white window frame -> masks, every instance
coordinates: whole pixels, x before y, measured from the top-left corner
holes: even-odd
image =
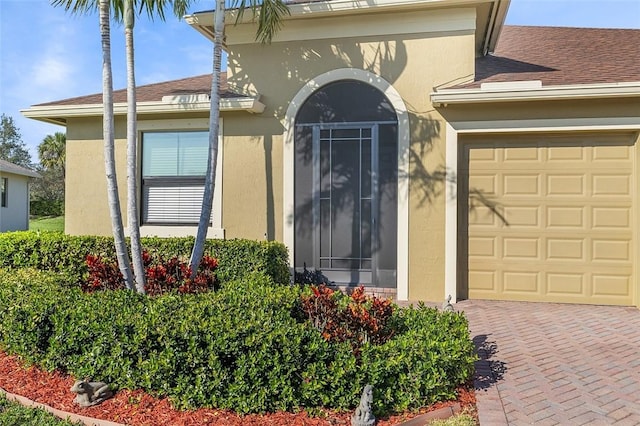
[[[206,178],[207,158],[209,139],[209,132],[203,131],[146,131],[141,133],[142,167],[142,196],[141,200],[142,224],[168,226],[166,225],[187,226],[196,225],[199,221]]]
[[[217,156],[217,167],[215,181],[214,196],[212,214],[212,225],[208,230],[207,234],[208,238],[212,238],[225,239],[225,232],[222,223],[223,167],[223,120],[220,116],[218,139],[219,144]],[[208,131],[209,127],[209,118],[200,118],[198,119],[143,120],[138,123],[138,138],[142,141],[142,134],[146,132],[153,132],[170,131],[174,132],[185,131]],[[140,228],[141,236],[146,237],[156,236],[159,237],[176,237],[195,236],[197,231],[197,225],[172,225],[142,224]],[[140,190],[139,195],[140,198],[142,193]],[[141,181],[138,186],[141,188]]]

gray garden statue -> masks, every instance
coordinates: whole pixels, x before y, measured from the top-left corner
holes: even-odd
[[[364,388],[359,405],[356,409],[354,413],[351,418],[351,426],[372,426],[375,424],[376,420],[372,412],[373,392],[373,387],[370,385],[366,385]]]
[[[108,385],[102,382],[91,382],[86,379],[84,380],[76,381],[70,390],[77,395],[74,402],[83,407],[90,407],[101,403],[107,399],[112,397],[113,393],[110,389]]]
[[[454,307],[453,306],[450,302],[451,302],[452,297],[450,294],[446,299],[442,306],[442,311],[445,312],[452,312],[454,311]]]

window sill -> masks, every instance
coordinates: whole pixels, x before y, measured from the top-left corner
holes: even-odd
[[[180,237],[195,236],[197,232],[197,226],[178,226],[146,225],[140,226],[140,232],[142,237]],[[207,236],[208,239],[225,239],[225,230],[222,228],[209,227],[208,229]]]

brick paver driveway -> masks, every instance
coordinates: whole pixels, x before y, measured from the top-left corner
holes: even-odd
[[[475,300],[458,302],[455,309],[465,311],[469,320],[472,337],[478,348],[481,359],[476,367],[476,391],[481,426],[505,425],[640,425],[640,312],[637,308]]]

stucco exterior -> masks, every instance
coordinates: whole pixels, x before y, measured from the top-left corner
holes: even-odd
[[[239,174],[233,178],[225,175],[225,193],[243,194],[229,204],[225,201],[225,228],[229,235],[255,238],[266,235],[282,241],[284,223],[293,212],[283,211],[282,162],[283,132],[286,125],[286,107],[308,81],[333,70],[354,68],[367,71],[382,78],[399,93],[408,112],[410,139],[408,152],[402,153],[410,159],[409,210],[407,243],[408,259],[408,298],[415,300],[439,300],[444,298],[444,290],[441,284],[444,280],[444,120],[434,108],[426,94],[434,87],[453,81],[463,81],[473,74],[475,41],[475,9],[459,9],[440,14],[440,18],[455,18],[457,29],[453,31],[443,28],[424,34],[390,34],[378,36],[312,40],[275,42],[268,46],[252,44],[233,44],[234,27],[228,32],[229,56],[228,80],[230,84],[243,90],[259,92],[267,108],[261,117],[248,120],[241,115],[225,116],[225,139],[228,143],[225,153],[226,170],[236,170]],[[337,18],[337,23],[324,22],[338,32],[345,31],[352,21]],[[405,13],[394,16],[385,15],[386,23],[393,22],[400,29]],[[274,174],[266,179],[265,167],[270,163]],[[272,75],[282,75],[287,77],[274,81]],[[259,209],[245,209],[247,203]],[[285,27],[282,38],[286,37],[289,30]],[[469,27],[459,27],[464,21]]]
[[[71,235],[112,235],[106,195],[106,182],[103,156],[102,117],[70,118],[67,130],[67,172],[65,182],[65,231]],[[153,114],[138,122],[139,133],[149,130],[173,131],[178,130],[208,130],[208,116],[201,114],[190,114],[183,116]],[[121,209],[126,205],[126,172],[124,168],[126,163],[126,118],[122,116],[115,116],[115,153]],[[144,236],[185,236],[194,234],[196,227],[162,227],[143,225],[140,232]],[[225,238],[224,231],[220,226],[220,216],[214,213],[215,225],[207,231],[211,238]],[[214,209],[219,210],[221,189],[217,187],[214,199]],[[221,186],[224,166],[222,163],[219,167],[219,176],[216,180],[216,185]],[[219,157],[221,164],[223,157],[221,148]],[[137,183],[140,185],[140,175]]]
[[[294,189],[296,163],[294,135],[299,111],[317,90],[339,81],[354,81],[372,86],[386,97],[397,118],[397,276],[395,294],[399,300],[442,300],[450,294],[452,298],[485,297],[512,300],[566,301],[640,305],[640,275],[637,264],[640,236],[640,188],[638,184],[640,115],[638,107],[639,85],[632,76],[623,84],[602,79],[592,84],[561,85],[556,82],[570,77],[570,72],[536,64],[485,55],[494,48],[509,2],[483,0],[435,2],[375,0],[357,3],[338,1],[291,5],[293,12],[269,46],[254,42],[255,24],[249,21],[226,27],[227,70],[225,91],[237,94],[222,107],[218,178],[211,237],[280,240],[290,249],[292,264],[296,247],[296,211]],[[584,210],[585,226],[582,242],[564,240],[567,246],[584,248],[585,261],[592,255],[593,270],[561,269],[545,273],[544,256],[558,252],[551,246],[566,237],[541,218],[534,228],[495,229],[488,234],[476,233],[469,205],[470,181],[497,168],[517,168],[505,152],[521,154],[524,141],[536,149],[525,151],[541,161],[528,163],[519,176],[541,183],[563,167],[549,157],[551,139],[574,148],[586,161],[573,164],[576,182],[584,183],[582,209],[592,208],[587,192],[615,201],[629,221],[617,242],[598,231],[592,211]],[[88,105],[72,105],[72,100],[34,110],[32,117],[45,120],[63,120],[67,127],[66,231],[72,234],[111,235],[102,154],[102,121],[94,96],[85,98]],[[501,233],[512,247],[524,247],[537,237],[535,256],[540,272],[535,285],[514,281],[515,292],[503,287],[483,293],[481,280],[472,283],[475,238],[488,240]],[[138,118],[138,130],[205,130],[208,126],[208,106],[196,89],[183,99],[174,93],[146,104]],[[116,156],[121,194],[125,193],[125,110],[122,101],[116,108]],[[605,175],[615,173],[615,160],[625,167],[623,182],[630,182],[625,194],[616,194],[615,178],[602,187],[588,168],[594,163]],[[472,161],[474,140],[496,145],[496,161],[483,169]],[[194,235],[192,227],[142,226],[143,235]],[[187,21],[206,36],[211,37],[212,13],[204,12],[188,17]],[[500,268],[510,255],[503,240],[495,240],[495,266],[490,274],[505,274]],[[521,202],[564,209],[524,191],[514,204]],[[510,200],[503,187],[509,177],[497,172],[485,181],[500,182],[502,193],[490,194]],[[621,248],[619,259],[599,259],[607,244]],[[521,72],[550,79],[553,84],[518,79]],[[625,270],[623,278],[613,272],[617,260]],[[594,161],[597,150],[605,159],[603,167]],[[483,73],[489,84],[478,82],[478,66]],[[577,281],[594,281],[591,291]],[[552,188],[550,181],[536,190]],[[580,142],[591,135],[596,142]],[[181,87],[189,88],[188,81],[180,80]],[[562,193],[570,183],[557,186]],[[624,68],[614,75],[626,76]]]
[[[71,119],[67,129],[66,162],[65,193],[65,231],[71,235],[83,235],[91,228],[91,235],[112,235],[106,193],[106,186],[105,169],[103,157],[102,124],[101,118]],[[118,187],[126,189],[126,173],[124,169],[126,162],[126,133],[126,123],[121,117],[117,117],[115,125],[116,147],[116,161],[118,169]],[[126,207],[125,199],[121,190],[121,205]]]
[[[403,154],[410,158],[409,212],[407,240],[409,299],[438,300],[445,297],[441,284],[444,279],[444,120],[434,108],[427,95],[433,87],[471,78],[474,72],[476,11],[473,7],[436,12],[437,17],[427,16],[431,26],[426,26],[427,32],[406,34],[402,23],[406,22],[407,12],[384,16],[387,34],[363,37],[357,36],[300,41],[277,41],[267,46],[250,43],[234,44],[234,31],[244,31],[243,26],[228,28],[228,83],[243,93],[259,93],[266,108],[261,115],[248,116],[246,112],[223,112],[224,132],[222,226],[226,238],[242,238],[283,240],[283,227],[288,213],[284,208],[283,143],[286,110],[290,101],[308,81],[331,70],[349,68],[365,70],[382,78],[400,94],[408,112],[410,137],[409,151]],[[68,121],[68,166],[65,229],[71,234],[91,233],[105,235],[111,233],[105,194],[106,185],[103,173],[101,118],[74,118]],[[119,186],[125,189],[125,118],[116,116],[116,159],[119,171]],[[332,26],[332,33],[352,33],[352,20],[341,17],[334,20],[326,18],[322,24]],[[381,19],[376,15],[360,16],[363,31],[369,31]],[[298,28],[296,23],[284,28],[281,37],[285,39]],[[139,127],[147,120],[158,120],[157,115],[139,119]],[[427,19],[426,11],[412,20]],[[287,77],[274,80],[274,74]]]

